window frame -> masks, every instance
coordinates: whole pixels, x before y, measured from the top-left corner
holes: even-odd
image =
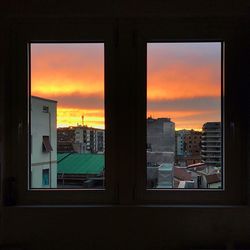
[[[173,18],[171,19],[156,21],[142,21],[138,23],[137,28],[137,80],[139,83],[136,90],[137,102],[136,111],[137,115],[136,128],[136,147],[137,151],[136,170],[135,198],[141,204],[190,205],[237,205],[246,203],[246,180],[242,179],[246,172],[247,164],[245,149],[241,152],[236,146],[245,143],[246,138],[242,138],[240,130],[244,125],[245,119],[242,115],[241,109],[238,103],[233,106],[231,100],[237,99],[237,91],[233,81],[239,76],[239,72],[234,74],[233,69],[235,55],[235,51],[241,52],[241,48],[237,42],[237,34],[242,31],[240,26],[230,27],[220,20],[207,20],[206,24],[203,20],[198,18],[177,20]],[[146,129],[147,97],[147,55],[146,50],[147,46],[147,42],[211,42],[223,42],[222,59],[222,72],[221,76],[223,97],[221,97],[222,114],[224,123],[223,126],[223,138],[222,145],[224,153],[224,168],[225,173],[222,177],[225,186],[225,190],[208,190],[204,189],[200,190],[178,189],[146,189],[147,174],[146,163],[146,138],[147,133]],[[234,167],[238,159],[240,159],[237,164],[238,172],[234,173]]]
[[[247,169],[247,149],[241,147],[246,144],[246,136],[240,131],[246,131],[247,118],[240,111],[243,101],[239,94],[248,95],[243,90],[247,69],[240,60],[243,58],[243,62],[248,62],[244,51],[247,47],[248,40],[244,41],[244,46],[237,42],[238,35],[244,36],[244,22],[235,21],[235,26],[223,19],[185,18],[173,18],[157,19],[140,21],[112,20],[71,20],[31,20],[19,22],[14,22],[11,26],[9,49],[8,65],[6,81],[10,82],[10,87],[5,89],[5,95],[10,97],[5,99],[10,112],[5,112],[4,134],[8,134],[9,130],[8,124],[12,124],[10,138],[4,138],[5,158],[4,178],[7,182],[4,188],[4,194],[8,199],[8,205],[101,205],[105,204],[138,205],[178,205],[241,205],[246,203],[247,185],[246,175]],[[146,60],[145,45],[147,41],[184,41],[182,40],[195,41],[224,41],[226,45],[226,50],[224,67],[226,72],[224,77],[227,85],[224,101],[229,112],[224,113],[226,123],[224,131],[227,142],[225,146],[226,164],[230,164],[230,172],[226,171],[225,176],[226,186],[231,180],[234,186],[219,195],[212,191],[203,191],[199,192],[187,190],[169,191],[161,190],[153,191],[145,189],[145,174],[146,106]],[[27,190],[27,161],[27,128],[28,124],[27,115],[27,92],[23,89],[27,81],[27,42],[46,42],[57,41],[68,42],[105,42],[105,53],[108,52],[105,57],[105,89],[105,109],[110,108],[109,112],[105,112],[105,121],[108,125],[105,132],[105,143],[110,153],[110,158],[105,160],[105,165],[110,166],[107,181],[109,185],[106,190]],[[233,67],[238,63],[243,67],[235,72]],[[232,170],[234,165],[238,166],[239,171],[234,174]],[[236,88],[234,84],[240,78],[240,87]],[[126,115],[129,119],[129,123],[123,122]],[[236,149],[235,156],[228,154]],[[17,145],[18,153],[12,145]],[[128,157],[124,158],[124,151]],[[230,101],[236,105],[230,105]]]
[[[7,143],[7,154],[9,157],[5,159],[8,164],[5,177],[14,179],[15,190],[12,203],[20,205],[31,205],[38,204],[42,205],[65,204],[73,205],[84,204],[98,204],[117,203],[116,180],[116,158],[111,157],[116,154],[116,149],[114,137],[116,122],[114,118],[115,109],[111,104],[113,99],[115,99],[114,83],[115,79],[111,65],[115,64],[114,49],[114,34],[111,22],[71,21],[55,22],[38,20],[35,22],[28,21],[13,25],[11,37],[10,58],[11,71],[16,73],[8,77],[12,87],[15,91],[10,91],[11,100],[16,100],[10,103],[10,116],[6,120],[6,124],[10,123],[14,124],[11,133],[11,138],[10,143]],[[28,111],[30,100],[30,87],[28,84],[30,77],[29,44],[34,43],[48,43],[104,43],[104,83],[105,129],[105,142],[106,146],[105,161],[105,189],[30,189],[29,185],[31,178],[27,164],[30,160],[31,144],[28,143],[30,135],[30,114]],[[14,140],[19,150],[17,151],[12,147]],[[10,155],[16,155],[16,157],[11,159]]]

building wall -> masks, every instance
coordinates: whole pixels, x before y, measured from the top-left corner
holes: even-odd
[[[150,145],[152,153],[153,152],[175,152],[175,124],[168,118],[157,118],[159,119],[148,118],[147,121],[147,144]]]
[[[203,125],[202,132],[202,152],[201,156],[203,161],[208,164],[212,166],[216,166],[221,167],[221,123],[219,122],[208,122]]]
[[[184,140],[185,144],[184,151],[185,149],[185,154],[189,156],[200,155],[201,151],[201,137],[202,133],[198,131],[190,130],[190,133],[185,135]]]
[[[185,136],[191,133],[190,132],[189,130],[178,130],[180,131],[176,131],[176,156],[184,156],[185,154]]]
[[[105,131],[101,129],[94,128],[88,127],[82,126],[84,127],[75,127],[75,143],[80,145],[79,146],[80,152],[104,152],[105,150]]]
[[[56,109],[57,103],[54,101],[44,99],[35,97],[31,97],[31,102],[31,163],[32,180],[31,184],[32,188],[39,188],[50,187],[48,186],[43,186],[42,181],[42,173],[43,169],[50,169],[51,171],[50,178],[51,176],[51,187],[56,189],[57,185],[57,140],[56,117]],[[43,152],[43,136],[49,136],[51,145],[53,150],[50,152]],[[45,106],[49,108],[49,112],[43,112],[43,107]]]

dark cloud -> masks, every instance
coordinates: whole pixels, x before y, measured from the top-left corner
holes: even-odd
[[[77,93],[74,93],[70,95],[55,95],[48,97],[50,98],[57,101],[58,103],[57,102],[58,107],[64,108],[68,108],[87,109],[104,109],[104,98],[100,95],[97,94],[85,95]]]
[[[220,106],[220,98],[218,97],[211,97],[207,96],[209,97],[203,97],[185,98],[169,100],[148,100],[147,105],[147,109],[151,111],[200,111],[207,110],[205,111],[211,110],[215,110],[219,113],[221,107]]]
[[[148,44],[148,58],[151,62],[155,62],[159,67],[159,60],[165,65],[175,63],[177,62],[189,65],[191,64],[196,66],[212,64],[219,63],[221,58],[221,44],[217,42],[213,43],[152,43]]]

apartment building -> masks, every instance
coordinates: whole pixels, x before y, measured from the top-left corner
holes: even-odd
[[[38,97],[32,96],[31,99],[31,133],[30,140],[31,162],[31,188],[57,188],[57,141],[56,118],[56,114],[57,102],[53,100],[46,99]]]
[[[75,127],[75,138],[74,140],[75,148],[78,148],[79,153],[86,152],[90,152],[94,153],[101,152],[103,153],[105,150],[105,130],[84,126],[77,126],[79,127]]]
[[[184,140],[185,155],[190,156],[198,156],[196,155],[200,156],[201,150],[201,141],[202,133],[198,131],[191,130],[188,132],[190,133],[185,135]]]
[[[175,136],[176,143],[176,147],[175,152],[176,152],[175,161],[176,164],[181,165],[187,166],[188,165],[197,163],[201,162],[201,140],[202,134],[200,131],[190,130],[179,130],[181,131],[176,131]]]
[[[190,130],[189,130],[183,129],[185,130],[179,130],[175,132],[176,146],[176,156],[185,156],[185,149],[186,151],[185,142],[185,137],[189,135],[190,134]]]
[[[221,167],[221,123],[219,122],[208,122],[203,125],[202,130],[202,148],[201,153],[202,161],[209,165],[219,167]]]

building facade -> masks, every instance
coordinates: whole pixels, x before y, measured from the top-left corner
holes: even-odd
[[[175,151],[175,123],[170,120],[170,118],[160,118],[154,119],[149,117],[147,120],[147,188],[157,188],[163,182],[159,180],[159,167],[168,165],[168,169],[174,165]],[[165,169],[160,169],[165,173]]]
[[[170,120],[172,119],[168,118],[158,118],[156,119],[152,118],[148,118],[147,121],[147,149],[148,151],[157,152],[175,152],[175,123]]]
[[[105,130],[84,126],[77,126],[79,127],[75,127],[75,138],[74,142],[79,149],[79,153],[87,152],[98,153],[103,153],[105,150]]]
[[[180,130],[175,132],[176,146],[176,156],[183,157],[184,157],[186,152],[184,151],[186,151],[185,142],[185,137],[189,135],[190,134],[190,130],[187,130],[183,129],[185,130]]]
[[[176,131],[175,135],[176,139],[176,153],[175,162],[177,165],[181,165],[185,166],[201,162],[201,140],[202,134],[200,131],[190,130],[179,130],[181,131]]]
[[[190,130],[189,134],[186,134],[184,138],[184,145],[185,155],[188,156],[200,156],[201,152],[201,141],[202,133],[198,131]]]
[[[30,142],[31,164],[31,188],[57,188],[57,138],[56,119],[56,115],[57,101],[51,100],[33,96],[31,98],[31,131]]]
[[[219,122],[208,122],[203,125],[202,130],[202,148],[201,153],[202,161],[209,165],[217,167],[221,167],[221,123]]]

